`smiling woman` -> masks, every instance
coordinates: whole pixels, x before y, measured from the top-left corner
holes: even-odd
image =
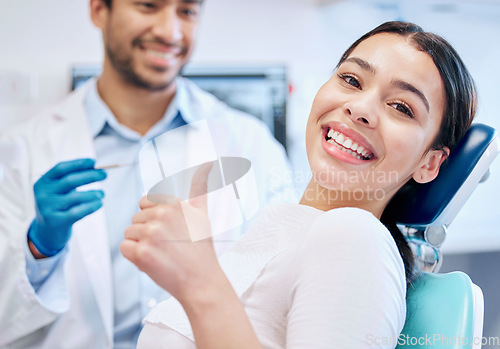
[[[158,305],[146,318],[146,325],[139,339],[139,348],[330,348],[373,348],[369,338],[397,338],[405,321],[405,290],[412,277],[413,256],[401,233],[396,228],[386,207],[397,191],[434,180],[447,156],[468,128],[475,113],[475,90],[473,81],[458,55],[445,40],[410,23],[388,22],[376,28],[354,43],[341,58],[337,71],[319,90],[313,102],[306,129],[306,145],[312,178],[299,204],[272,206],[262,213],[247,234],[217,261],[210,240],[179,244],[179,237],[189,237],[180,203],[154,205],[143,198],[140,211],[125,233],[126,240],[121,247],[122,253],[172,294],[173,298]],[[204,221],[206,206],[188,202],[198,211],[200,223]],[[202,173],[197,176],[204,185],[209,174]]]
[[[381,189],[386,193],[384,201],[356,202],[356,207],[367,209],[379,218],[388,201],[401,186],[411,178],[423,183],[432,180],[437,174],[440,165],[445,158],[445,152],[430,148],[439,130],[443,117],[445,93],[441,77],[430,56],[417,50],[409,44],[407,38],[391,34],[379,34],[363,41],[353,50],[351,55],[339,65],[337,72],[320,90],[315,98],[307,126],[306,143],[311,170],[316,179],[322,171],[350,171],[355,168],[365,173],[397,171],[398,175],[393,182],[376,182],[353,183],[342,190],[353,190],[361,187],[367,191]],[[339,190],[337,182],[313,181],[311,185],[320,184],[322,188],[329,190]],[[356,146],[355,155],[352,149]],[[413,66],[408,70],[407,65]]]

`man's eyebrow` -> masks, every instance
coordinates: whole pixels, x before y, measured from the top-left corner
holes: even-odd
[[[375,68],[368,62],[360,58],[356,57],[350,57],[344,60],[346,61],[343,62],[350,62],[354,63],[358,65],[363,69],[368,71],[373,74],[375,73]]]
[[[426,108],[427,112],[429,112],[429,103],[425,96],[421,91],[411,84],[404,81],[398,80],[394,80],[396,81],[392,81],[392,85],[403,90],[405,90],[411,92],[415,94],[421,99],[424,104]]]
[[[182,0],[183,3],[192,4],[200,4],[200,6],[203,0]]]

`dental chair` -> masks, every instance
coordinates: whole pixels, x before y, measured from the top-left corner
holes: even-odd
[[[452,152],[435,180],[424,185],[419,185],[412,193],[398,193],[389,204],[395,215],[398,226],[405,236],[416,258],[415,272],[416,277],[407,292],[407,315],[405,325],[398,339],[398,348],[481,348],[484,311],[483,295],[480,288],[472,283],[471,279],[463,272],[453,272],[445,274],[438,274],[442,261],[440,249],[446,235],[447,228],[476,186],[488,178],[490,165],[499,151],[499,141],[493,128],[482,124],[473,124],[459,144]]]

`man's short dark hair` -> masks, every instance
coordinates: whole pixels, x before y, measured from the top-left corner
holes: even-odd
[[[109,8],[111,8],[112,0],[102,0],[106,5]],[[200,5],[205,1],[201,0],[199,1]]]

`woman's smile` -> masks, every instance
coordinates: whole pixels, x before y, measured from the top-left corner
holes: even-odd
[[[342,161],[353,164],[364,164],[377,158],[373,149],[373,148],[365,138],[360,134],[346,125],[338,122],[330,122],[322,126],[322,147],[328,154]]]

